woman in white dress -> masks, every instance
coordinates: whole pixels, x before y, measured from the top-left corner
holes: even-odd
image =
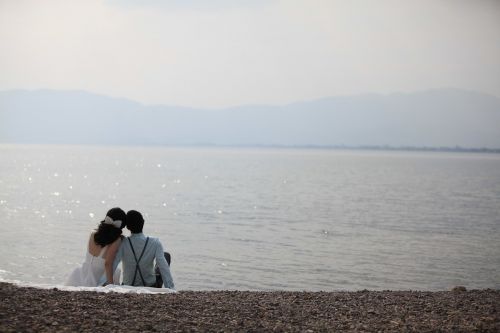
[[[76,268],[69,276],[65,284],[68,286],[77,286],[98,287],[103,276],[105,275],[107,281],[102,285],[113,284],[119,284],[120,271],[113,272],[113,263],[122,239],[122,229],[126,224],[126,214],[121,208],[112,208],[107,213],[106,217],[90,235],[85,260],[81,266]]]

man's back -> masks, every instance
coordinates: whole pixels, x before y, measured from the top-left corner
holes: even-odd
[[[162,243],[156,238],[150,237],[146,244],[147,237],[142,233],[132,233],[130,237],[125,238],[122,242],[121,247],[123,271],[123,285],[144,286],[142,277],[146,286],[151,286],[155,284],[156,280],[154,269],[154,260],[158,264],[163,280],[165,287],[173,289],[174,285],[169,267],[164,257]],[[132,247],[135,252],[135,256],[139,262],[140,273],[136,268],[136,261],[133,254]],[[142,257],[139,259],[142,252]],[[144,249],[145,244],[146,248]]]

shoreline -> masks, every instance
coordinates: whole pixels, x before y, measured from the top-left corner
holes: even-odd
[[[12,284],[0,282],[0,332],[16,332],[127,331],[218,331],[231,332],[235,331],[256,332],[268,331],[299,332],[334,331],[396,332],[409,331],[500,332],[500,290],[492,289],[466,291],[459,288],[449,291],[371,291],[339,292],[237,291],[181,291],[170,294],[129,294],[50,290],[16,286]]]

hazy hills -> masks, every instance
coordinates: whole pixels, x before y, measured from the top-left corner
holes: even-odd
[[[403,146],[500,148],[500,98],[490,95],[455,89],[441,89],[404,94],[379,95],[375,94],[326,98],[280,106],[247,106],[210,110],[165,106],[148,106],[129,100],[112,98],[80,91],[60,91],[48,90],[26,91],[21,90],[0,92],[0,142],[11,143],[70,143],[93,144],[156,144],[179,145],[206,144],[231,145],[338,145]]]

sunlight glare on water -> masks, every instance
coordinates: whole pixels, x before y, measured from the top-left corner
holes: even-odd
[[[322,290],[399,289],[439,290],[462,284],[470,288],[500,288],[500,155],[436,153],[321,150],[264,149],[152,148],[1,145],[0,150],[0,231],[2,235],[0,265],[0,279],[37,283],[61,283],[72,268],[83,260],[89,233],[104,217],[107,210],[115,206],[142,211],[146,219],[145,233],[159,237],[172,254],[172,272],[178,289]]]

